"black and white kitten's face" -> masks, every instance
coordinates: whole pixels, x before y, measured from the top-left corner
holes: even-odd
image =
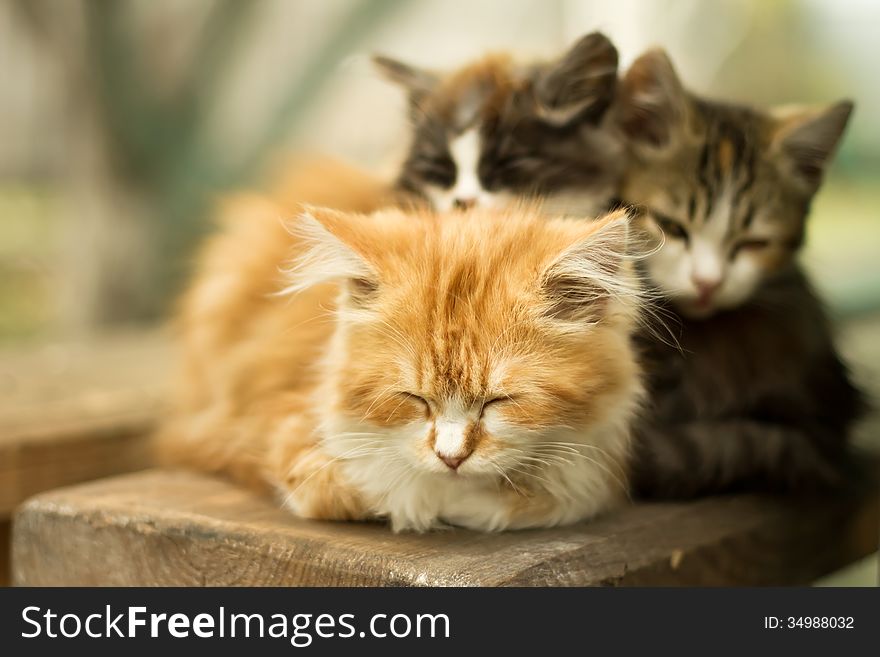
[[[766,280],[793,260],[803,240],[804,225],[810,202],[821,182],[822,174],[844,130],[853,105],[846,101],[821,109],[762,111],[740,105],[718,103],[696,98],[682,87],[666,54],[660,51],[650,51],[635,61],[622,79],[611,115],[628,139],[628,163],[621,187],[622,201],[645,208],[642,226],[662,244],[644,263],[653,283],[687,316],[701,318],[747,303]]]
[[[518,66],[505,56],[491,56],[446,76],[430,73],[381,56],[374,59],[385,74],[408,90],[414,138],[397,182],[400,188],[428,200],[437,210],[502,205],[517,197],[540,197],[548,210],[590,217],[604,210],[615,195],[622,167],[620,140],[605,125],[606,110],[612,101],[617,79],[617,51],[602,34],[594,33],[583,38],[558,60],[544,65]]]

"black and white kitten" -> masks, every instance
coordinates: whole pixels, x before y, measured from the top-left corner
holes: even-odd
[[[617,50],[605,36],[595,32],[584,37],[559,59],[545,64],[519,65],[506,55],[491,55],[448,75],[427,71],[379,55],[374,60],[384,74],[407,90],[414,137],[396,184],[400,189],[427,200],[437,209],[467,208],[475,205],[500,206],[517,197],[541,197],[547,208],[592,217],[605,210],[616,193],[621,172],[622,148],[619,139],[607,127],[607,110],[612,101],[617,81]]]

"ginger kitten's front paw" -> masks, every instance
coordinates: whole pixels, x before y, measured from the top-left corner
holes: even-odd
[[[296,515],[303,518],[329,520],[364,520],[370,517],[361,494],[349,485],[345,479],[340,463],[316,447],[298,454],[295,463],[291,465],[279,487],[284,497],[284,505]]]

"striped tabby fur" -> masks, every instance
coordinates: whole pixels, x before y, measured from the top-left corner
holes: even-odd
[[[671,330],[680,345],[668,344],[646,333],[641,338],[651,404],[638,429],[634,463],[634,485],[642,495],[681,496],[741,488],[791,489],[843,484],[849,477],[848,435],[866,404],[835,349],[827,316],[795,258],[802,242],[810,203],[821,182],[822,174],[844,130],[853,105],[845,101],[823,110],[792,109],[766,112],[697,98],[684,90],[664,52],[651,51],[637,60],[621,81],[614,113],[629,143],[629,162],[621,190],[622,201],[645,209],[640,225],[658,242],[658,250],[644,262],[646,274],[665,299]]]

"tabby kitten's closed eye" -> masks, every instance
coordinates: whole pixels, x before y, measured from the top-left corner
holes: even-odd
[[[827,318],[795,258],[803,241],[808,209],[853,108],[846,100],[823,109],[762,110],[698,98],[684,89],[666,54],[656,49],[638,58],[622,78],[613,112],[615,121],[627,139],[629,160],[622,184],[622,201],[645,208],[640,227],[660,245],[643,263],[651,283],[666,298],[680,348],[669,346],[646,334],[642,337],[651,403],[638,431],[634,483],[642,493],[687,495],[752,485],[779,489],[843,483],[848,476],[847,436],[866,405],[835,350]]]
[[[541,196],[546,206],[582,216],[593,216],[605,209],[616,190],[621,164],[619,141],[606,126],[606,111],[613,98],[617,77],[617,51],[607,38],[597,32],[583,37],[565,55],[548,64],[519,65],[508,56],[490,56],[447,75],[422,70],[383,56],[374,59],[385,75],[408,91],[413,134],[411,146],[398,180],[399,187],[427,200],[438,210],[476,206],[500,206],[517,197]]]
[[[547,218],[527,207],[439,215],[391,210],[365,215],[313,209],[290,225],[292,236],[282,230],[278,208],[264,200],[244,199],[229,207],[226,229],[208,245],[197,280],[185,299],[180,316],[185,362],[177,408],[165,425],[161,442],[167,460],[225,474],[276,490],[292,512],[307,518],[344,519],[389,518],[394,529],[424,530],[445,522],[484,530],[556,525],[588,518],[625,500],[629,425],[640,397],[641,384],[631,340],[640,302],[639,288],[626,253],[628,222],[622,212],[594,222]],[[289,279],[280,282],[277,272],[293,258]]]
[[[748,301],[764,281],[791,264],[803,240],[809,203],[820,185],[823,172],[842,135],[854,105],[846,100],[824,108],[786,108],[764,111],[741,105],[708,101],[686,92],[664,52],[652,50],[636,60],[621,80],[614,117],[628,138],[629,161],[620,194],[624,203],[640,205],[646,210],[644,227],[656,237],[665,236],[665,245],[646,261],[649,275],[682,314],[699,319]]]

